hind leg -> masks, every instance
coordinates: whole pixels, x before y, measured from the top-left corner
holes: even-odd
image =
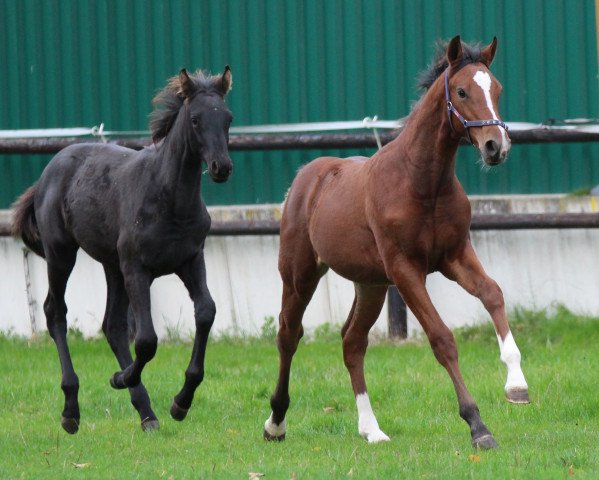
[[[44,303],[44,311],[46,316],[48,332],[56,345],[60,361],[62,373],[61,387],[64,393],[65,402],[61,420],[61,425],[67,433],[74,434],[79,430],[80,414],[78,400],[79,380],[74,370],[67,342],[67,323],[66,318],[67,308],[64,298],[67,282],[74,266],[78,247],[74,243],[65,242],[64,244],[51,246],[46,248],[47,269],[49,286],[47,298]]]
[[[468,292],[480,299],[486,309],[489,313],[494,324],[500,349],[500,357],[507,368],[507,379],[504,389],[507,400],[513,403],[529,403],[528,386],[521,368],[521,355],[510,330],[505,309],[504,297],[500,288],[495,281],[486,274],[470,243],[466,247],[460,255],[443,266],[442,273],[447,277],[454,280]]]
[[[127,314],[129,302],[125,289],[122,275],[119,270],[105,265],[104,269],[107,283],[107,302],[105,315],[102,327],[104,333],[121,369],[124,369],[133,363],[128,341],[128,325]],[[129,388],[131,402],[140,415],[142,429],[145,431],[159,428],[158,420],[151,407],[150,397],[141,381],[137,386]]]
[[[269,440],[284,440],[286,432],[285,416],[290,403],[289,392],[289,382],[291,363],[300,340],[303,335],[303,328],[301,324],[304,312],[317,285],[317,280],[301,292],[288,285],[284,284],[283,291],[282,309],[279,318],[279,330],[277,336],[277,345],[279,353],[279,368],[278,381],[270,402],[272,413],[265,423],[264,428],[264,439]]]
[[[279,328],[277,336],[277,345],[279,353],[279,368],[278,381],[270,402],[272,412],[264,425],[264,439],[280,441],[285,439],[286,429],[285,416],[290,403],[289,392],[289,382],[291,363],[299,342],[303,334],[302,319],[306,308],[322,276],[326,271],[327,267],[317,265],[309,240],[296,236],[290,235],[294,240],[293,248],[287,248],[293,255],[280,255],[279,267],[283,281],[282,308],[279,317]],[[281,253],[283,251],[283,235]]]
[[[364,359],[368,343],[368,333],[378,317],[384,302],[387,290],[387,286],[370,286],[355,284],[356,294],[352,308],[343,330],[343,352],[345,364],[349,372],[358,410],[358,432],[370,443],[390,440],[388,436],[380,430],[377,420],[372,409],[367,391],[364,373]]]

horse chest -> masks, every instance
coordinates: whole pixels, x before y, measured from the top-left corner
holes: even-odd
[[[186,225],[178,225],[167,221],[150,227],[138,232],[131,240],[134,249],[138,254],[142,264],[147,268],[161,274],[170,273],[187,261],[194,257],[202,248],[210,223],[196,222]]]
[[[412,236],[409,237],[404,241],[407,246],[406,250],[411,251],[412,255],[421,258],[425,261],[429,273],[437,270],[440,262],[445,258],[452,255],[458,250],[462,248],[468,236],[468,226],[469,222],[460,218],[443,215],[423,219],[420,223],[420,228],[414,231]]]
[[[449,256],[463,245],[468,236],[469,222],[469,214],[443,206],[436,208],[405,209],[398,216],[397,211],[389,213],[384,222],[385,227],[379,231],[389,240],[381,244],[386,246],[381,253],[384,257],[398,255],[415,259],[420,263],[427,265],[428,270],[433,272],[441,259]]]

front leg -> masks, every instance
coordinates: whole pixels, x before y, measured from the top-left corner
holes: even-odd
[[[180,421],[185,418],[190,407],[196,390],[204,378],[204,363],[206,347],[210,330],[213,324],[216,311],[215,304],[208,290],[206,280],[206,273],[203,250],[176,272],[187,288],[194,305],[196,332],[191,358],[185,374],[185,381],[181,390],[175,397],[171,409],[171,416],[176,420]]]
[[[132,364],[123,370],[114,374],[110,381],[112,387],[118,389],[135,387],[140,384],[142,371],[144,367],[155,355],[157,348],[157,336],[154,329],[151,314],[150,291],[151,278],[150,274],[138,266],[122,262],[121,267],[125,283],[125,288],[129,298],[136,325],[136,333],[134,341],[135,352],[136,356]]]
[[[506,399],[513,403],[529,404],[528,386],[520,365],[521,355],[510,330],[505,310],[504,298],[501,290],[497,283],[486,274],[469,240],[460,255],[442,265],[441,271],[447,278],[454,280],[468,292],[480,299],[484,306],[491,316],[497,335],[500,351],[500,357],[507,368],[507,378],[505,386]]]
[[[459,368],[457,347],[452,332],[443,322],[432,303],[425,286],[426,270],[416,263],[401,259],[397,259],[392,265],[392,277],[399,291],[407,305],[418,320],[427,336],[436,359],[447,371],[454,385],[459,405],[459,414],[468,424],[470,428],[472,445],[476,448],[488,449],[498,447],[495,439],[482,420],[476,403],[467,388]]]

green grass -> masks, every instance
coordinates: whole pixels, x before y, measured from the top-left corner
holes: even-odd
[[[270,413],[268,399],[276,381],[278,357],[273,343],[263,340],[235,341],[229,338],[211,342],[207,353],[206,376],[187,419],[179,424],[168,417],[171,400],[181,385],[191,346],[179,343],[160,344],[157,355],[144,372],[144,379],[161,422],[160,431],[144,435],[125,391],[112,391],[107,382],[117,365],[105,341],[71,340],[71,352],[80,380],[81,430],[73,437],[63,432],[59,423],[63,400],[58,359],[53,343],[46,338],[30,343],[16,338],[0,338],[0,478],[249,478],[250,471],[263,474],[265,479],[316,478],[599,478],[599,319],[577,317],[560,308],[555,314],[516,311],[511,325],[523,355],[523,367],[529,383],[532,403],[526,406],[508,404],[502,397],[506,371],[499,360],[495,335],[490,325],[456,332],[462,372],[487,424],[501,447],[494,451],[474,452],[466,423],[459,419],[454,391],[446,372],[437,364],[425,340],[397,345],[385,342],[370,347],[365,363],[370,396],[381,427],[393,439],[389,443],[369,445],[358,436],[355,406],[338,339],[332,340],[328,329],[313,341],[301,344],[293,365],[287,439],[284,443],[267,443],[262,440],[262,424]]]

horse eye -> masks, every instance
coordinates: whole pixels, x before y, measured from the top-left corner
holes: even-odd
[[[195,127],[197,127],[199,123],[198,119],[194,117],[194,118],[191,119],[192,125]]]
[[[465,98],[466,97],[466,93],[462,88],[458,88],[457,92],[459,97],[461,98]]]

